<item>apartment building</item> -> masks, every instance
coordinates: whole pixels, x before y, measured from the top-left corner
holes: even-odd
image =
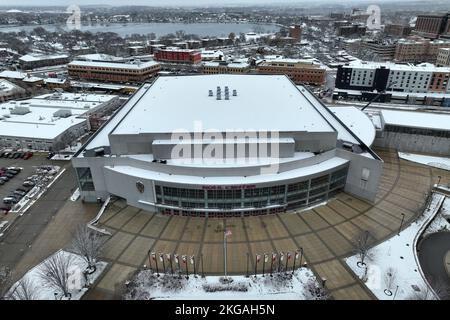
[[[450,67],[450,48],[440,48],[438,51],[438,53],[436,61],[436,65],[442,67]]]
[[[286,74],[295,84],[302,84],[323,85],[326,77],[326,68],[312,60],[290,59],[278,58],[271,60],[267,60],[258,65],[257,68],[258,72],[264,74]]]
[[[243,61],[208,61],[203,64],[203,74],[242,74],[250,72],[250,63]]]
[[[414,34],[431,39],[435,39],[443,37],[450,37],[450,13],[443,14],[430,14],[418,15],[415,27]]]
[[[424,62],[435,63],[437,58],[438,52],[440,48],[450,48],[450,40],[431,40],[415,36],[407,39],[402,39],[398,41],[395,51],[394,60],[397,62],[406,62],[415,63]]]
[[[202,60],[201,52],[197,50],[189,49],[182,49],[174,47],[166,47],[168,48],[157,50],[154,54],[154,56],[157,61],[169,63],[177,63],[196,64],[201,62]]]

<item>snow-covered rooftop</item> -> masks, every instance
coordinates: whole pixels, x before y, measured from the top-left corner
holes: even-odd
[[[419,128],[441,130],[450,131],[450,114],[442,114],[426,112],[414,112],[406,111],[386,110],[382,110],[381,112],[386,125],[393,125]]]
[[[353,132],[368,146],[371,146],[375,138],[376,132],[373,124],[369,117],[361,111],[355,107],[331,107],[330,110]]]
[[[18,101],[10,101],[0,105],[0,136],[23,137],[46,139],[53,139],[69,128],[87,120],[79,116],[93,109],[99,107],[117,97],[110,95],[79,94],[67,93],[56,93],[54,94],[46,94],[30,99]],[[55,116],[55,113],[61,110],[67,111],[68,117]],[[23,114],[16,114],[10,112],[16,109],[24,110]]]
[[[68,58],[68,55],[64,54],[54,54],[50,55],[38,54],[28,54],[19,58],[19,60],[26,62],[31,62],[45,60],[60,59],[64,59]]]
[[[406,71],[415,71],[420,72],[418,71],[431,72],[445,72],[450,73],[450,67],[438,67],[432,64],[424,63],[416,65],[410,64],[400,64],[388,62],[370,62],[358,60],[350,62],[348,66],[352,68],[367,69],[374,69],[384,67],[391,70]]]
[[[149,89],[140,89],[146,91],[115,129],[113,134],[168,133],[183,130],[190,132],[195,132],[199,130],[232,131],[264,130],[281,132],[286,131],[332,132],[334,129],[286,76],[236,75],[203,75],[199,76],[159,77]],[[222,100],[216,100],[216,89],[219,85],[222,91]],[[229,100],[224,99],[225,86],[229,86],[230,94]],[[202,128],[196,128],[195,123],[200,120]],[[233,90],[237,90],[237,96],[232,95]],[[213,90],[213,96],[209,96],[209,90]]]
[[[98,67],[108,68],[125,69],[131,69],[140,70],[158,65],[158,62],[153,61],[143,62],[126,62],[128,63],[122,62],[114,62],[92,61],[88,61],[76,60],[71,62],[67,65],[71,66],[75,66]]]

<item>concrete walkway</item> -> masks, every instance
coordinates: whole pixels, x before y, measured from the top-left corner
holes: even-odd
[[[119,298],[120,286],[134,272],[148,263],[147,252],[177,253],[181,255],[196,255],[197,271],[201,271],[200,253],[204,255],[204,272],[210,274],[223,274],[223,228],[232,229],[228,244],[227,268],[230,274],[246,274],[248,252],[250,272],[254,272],[256,254],[293,251],[302,247],[304,251],[304,257],[315,273],[327,280],[326,285],[336,299],[374,299],[373,296],[342,260],[353,253],[352,243],[356,235],[368,229],[379,243],[396,233],[401,222],[401,213],[405,214],[405,227],[414,220],[424,203],[426,193],[440,174],[442,183],[450,182],[450,172],[426,167],[398,159],[396,152],[388,150],[376,150],[386,163],[375,203],[369,203],[344,193],[329,201],[327,205],[305,211],[266,216],[239,218],[211,219],[161,215],[147,212],[128,206],[122,201],[112,203],[100,220],[99,227],[108,229],[112,234],[105,247],[103,259],[109,262],[107,269],[84,298],[89,299],[106,299]],[[94,217],[99,209],[98,204],[84,205],[79,202],[68,201],[39,236],[17,266],[16,271],[21,274],[58,249],[70,243],[71,233],[79,223],[88,221]],[[262,263],[257,266],[258,273],[262,273]]]
[[[110,262],[108,270],[86,297],[90,299],[117,298],[118,285],[128,279],[131,273],[148,263],[147,252],[177,253],[197,256],[197,270],[202,271],[199,256],[203,253],[205,274],[223,274],[223,228],[231,229],[232,233],[228,243],[227,269],[229,274],[245,274],[247,267],[247,253],[249,253],[249,272],[254,273],[256,254],[293,251],[301,247],[304,249],[304,258],[319,276],[327,279],[326,285],[336,299],[374,299],[374,297],[345,264],[342,259],[353,253],[353,239],[364,230],[369,230],[379,243],[397,232],[401,219],[401,213],[405,214],[406,221],[404,228],[422,211],[426,194],[439,175],[443,183],[450,181],[450,172],[426,167],[398,159],[396,152],[388,150],[377,150],[386,163],[375,203],[369,203],[343,193],[326,205],[305,211],[266,216],[239,218],[211,219],[174,216],[164,216],[147,212],[127,206],[122,202],[117,202],[108,208],[99,224],[113,234],[104,251],[104,259]],[[257,266],[258,273],[262,273],[262,263]]]

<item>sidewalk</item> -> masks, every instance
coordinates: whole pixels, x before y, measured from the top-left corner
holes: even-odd
[[[75,202],[67,201],[63,207],[61,208],[52,221],[50,221],[43,231],[36,239],[17,264],[14,269],[14,278],[17,279],[21,277],[30,269],[41,262],[44,259],[58,250],[69,245],[72,238],[72,235],[79,224],[86,223],[94,218],[99,209],[97,204],[83,204],[79,201]]]

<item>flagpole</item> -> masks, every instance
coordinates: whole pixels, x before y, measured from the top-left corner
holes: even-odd
[[[171,273],[173,277],[174,272],[173,269],[172,258],[172,257],[169,253],[169,260],[171,269]]]
[[[151,254],[150,249],[148,252],[149,266],[151,273],[153,273],[151,261]]]
[[[272,252],[271,257],[271,262],[270,273],[270,277],[273,277],[272,273],[273,271],[273,267],[274,255]]]
[[[188,267],[189,261],[187,260],[188,258],[189,257],[185,256],[186,272],[186,279],[189,279],[189,274]]]
[[[206,277],[205,276],[204,274],[203,263],[203,253],[201,253],[201,262],[202,274],[202,278]]]
[[[265,274],[265,269],[264,271],[265,267],[265,263],[266,255],[264,252],[263,259],[263,270],[262,275],[264,278]]]
[[[192,259],[194,263],[193,264],[194,273],[194,277],[197,278],[196,273],[195,257],[196,256],[192,256]]]
[[[227,277],[227,244],[226,229],[224,232],[224,276]]]

